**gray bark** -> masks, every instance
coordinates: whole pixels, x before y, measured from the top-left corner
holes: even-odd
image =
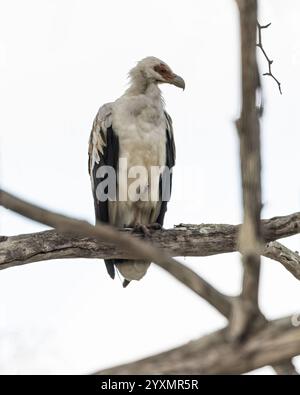
[[[226,329],[220,330],[211,334],[190,342],[183,346],[134,362],[99,371],[97,374],[241,374],[268,365],[275,365],[278,370],[283,373],[282,369],[288,369],[289,374],[295,374],[293,366],[290,362],[280,363],[294,357],[300,353],[300,328],[293,327],[291,323],[291,317],[269,322],[263,329],[253,332],[249,338],[241,343],[234,343],[228,340],[226,334]]]

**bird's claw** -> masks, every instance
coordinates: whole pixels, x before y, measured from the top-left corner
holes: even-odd
[[[150,232],[146,225],[138,224],[136,224],[133,228],[132,232],[135,233],[142,233],[146,239],[147,238],[150,236]]]
[[[162,225],[158,223],[153,223],[146,225],[148,229],[153,230],[160,230],[162,229]]]
[[[158,223],[153,223],[145,225],[141,224],[136,224],[133,228],[132,232],[135,233],[141,233],[143,234],[145,238],[149,238],[151,233],[150,231],[153,230],[158,230],[162,229],[162,226]]]

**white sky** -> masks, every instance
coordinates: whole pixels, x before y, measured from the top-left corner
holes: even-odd
[[[114,0],[108,1],[84,0],[0,0],[0,125],[1,185],[10,191],[46,207],[93,222],[93,207],[87,168],[87,141],[94,116],[100,105],[120,96],[126,87],[126,74],[138,59],[151,55],[161,58],[185,79],[187,87],[184,93],[173,87],[162,87],[168,110],[173,118],[177,147],[177,161],[173,194],[166,220],[166,228],[181,223],[238,223],[241,219],[240,191],[237,135],[233,123],[239,111],[239,72],[237,11],[233,0],[168,0],[162,1]],[[0,272],[0,373],[84,373],[143,357],[183,343],[225,325],[225,320],[206,303],[153,265],[144,279],[124,290],[118,280],[110,281],[101,260],[46,261]],[[261,23],[272,22],[272,26],[264,33],[264,45],[274,61],[274,72],[282,82],[284,95],[280,96],[272,80],[263,78],[266,101],[266,113],[262,124],[264,200],[263,218],[299,211],[300,195],[299,117],[298,108],[300,81],[299,2],[295,0],[264,0],[260,18]],[[271,318],[299,312],[300,287],[298,282],[276,262],[264,260],[260,301],[264,313]],[[238,254],[183,260],[223,291],[233,295],[240,290],[241,271]],[[7,235],[38,231],[46,228],[1,209],[0,233]],[[299,250],[299,236],[282,241],[290,248]],[[267,69],[261,57],[261,72]],[[259,371],[269,373],[272,369],[267,368]]]

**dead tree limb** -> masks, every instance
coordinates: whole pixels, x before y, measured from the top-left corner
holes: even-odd
[[[275,77],[272,70],[273,60],[270,59],[266,52],[266,51],[263,46],[262,37],[262,30],[266,29],[272,24],[270,23],[266,25],[262,25],[258,22],[257,21],[258,34],[258,38],[257,47],[260,48],[260,49],[266,60],[268,64],[268,72],[263,73],[264,76],[268,76],[272,78],[277,84],[280,94],[282,94],[281,84],[279,80]]]
[[[289,249],[280,243],[275,241],[267,244],[263,252],[263,255],[271,259],[279,262],[295,277],[300,280],[300,259],[299,252],[294,252]]]
[[[55,230],[46,230],[48,231],[6,237],[0,235],[0,270],[30,263],[56,259],[95,258],[107,259],[120,258],[129,259],[135,255],[127,249],[121,248],[108,242],[98,241],[94,238],[61,233]],[[195,256],[202,257],[237,251],[237,236],[241,225],[211,224],[194,225],[190,224],[181,224],[172,229],[157,231],[151,231],[147,241],[151,243],[156,247],[167,251],[172,256]],[[300,212],[288,215],[261,221],[262,231],[266,245],[262,255],[279,262],[300,281],[299,265],[299,255],[278,243],[272,243],[276,240],[295,235],[300,233]],[[131,233],[131,229],[123,229],[122,233]],[[137,239],[143,238],[141,234],[134,234]]]
[[[269,322],[264,328],[251,333],[251,337],[238,345],[227,340],[225,329],[218,331],[182,346],[138,361],[99,371],[97,374],[212,374],[240,374],[272,364],[278,369],[278,373],[282,373],[285,368],[285,373],[296,374],[291,363],[287,361],[300,353],[300,328],[293,327],[291,317]]]
[[[240,118],[237,122],[237,126],[240,144],[240,161],[242,181],[244,215],[244,219],[239,238],[239,248],[242,254],[242,258],[244,270],[243,283],[239,316],[238,322],[241,327],[233,329],[234,335],[238,337],[243,336],[255,317],[259,316],[258,295],[260,272],[260,258],[262,241],[260,215],[262,203],[261,198],[261,171],[259,115],[256,104],[256,97],[259,86],[258,70],[256,58],[256,38],[257,4],[257,0],[237,0],[240,17],[241,47],[242,81],[242,108]]]
[[[241,296],[236,300],[229,323],[229,335],[233,342],[241,341],[245,344],[254,327],[262,328],[266,327],[266,320],[260,310],[258,297],[259,289],[262,241],[261,223],[260,219],[262,203],[261,188],[261,157],[259,116],[263,113],[257,107],[256,103],[257,93],[261,91],[260,81],[256,56],[257,0],[236,0],[238,6],[240,19],[241,45],[242,96],[242,106],[240,119],[236,122],[240,141],[240,162],[242,182],[244,217],[243,224],[239,236],[239,248],[243,256],[242,259],[244,271]],[[273,365],[276,372],[286,370],[287,363],[292,367],[292,362],[287,360],[282,364]],[[261,48],[261,31],[259,27],[259,40]]]

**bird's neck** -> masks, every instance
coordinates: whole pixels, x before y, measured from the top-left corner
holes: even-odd
[[[161,95],[161,91],[158,86],[156,82],[150,82],[144,79],[133,79],[130,86],[127,90],[125,94],[128,95],[132,96],[145,95],[151,99],[151,100],[156,101],[163,103],[163,100]]]

